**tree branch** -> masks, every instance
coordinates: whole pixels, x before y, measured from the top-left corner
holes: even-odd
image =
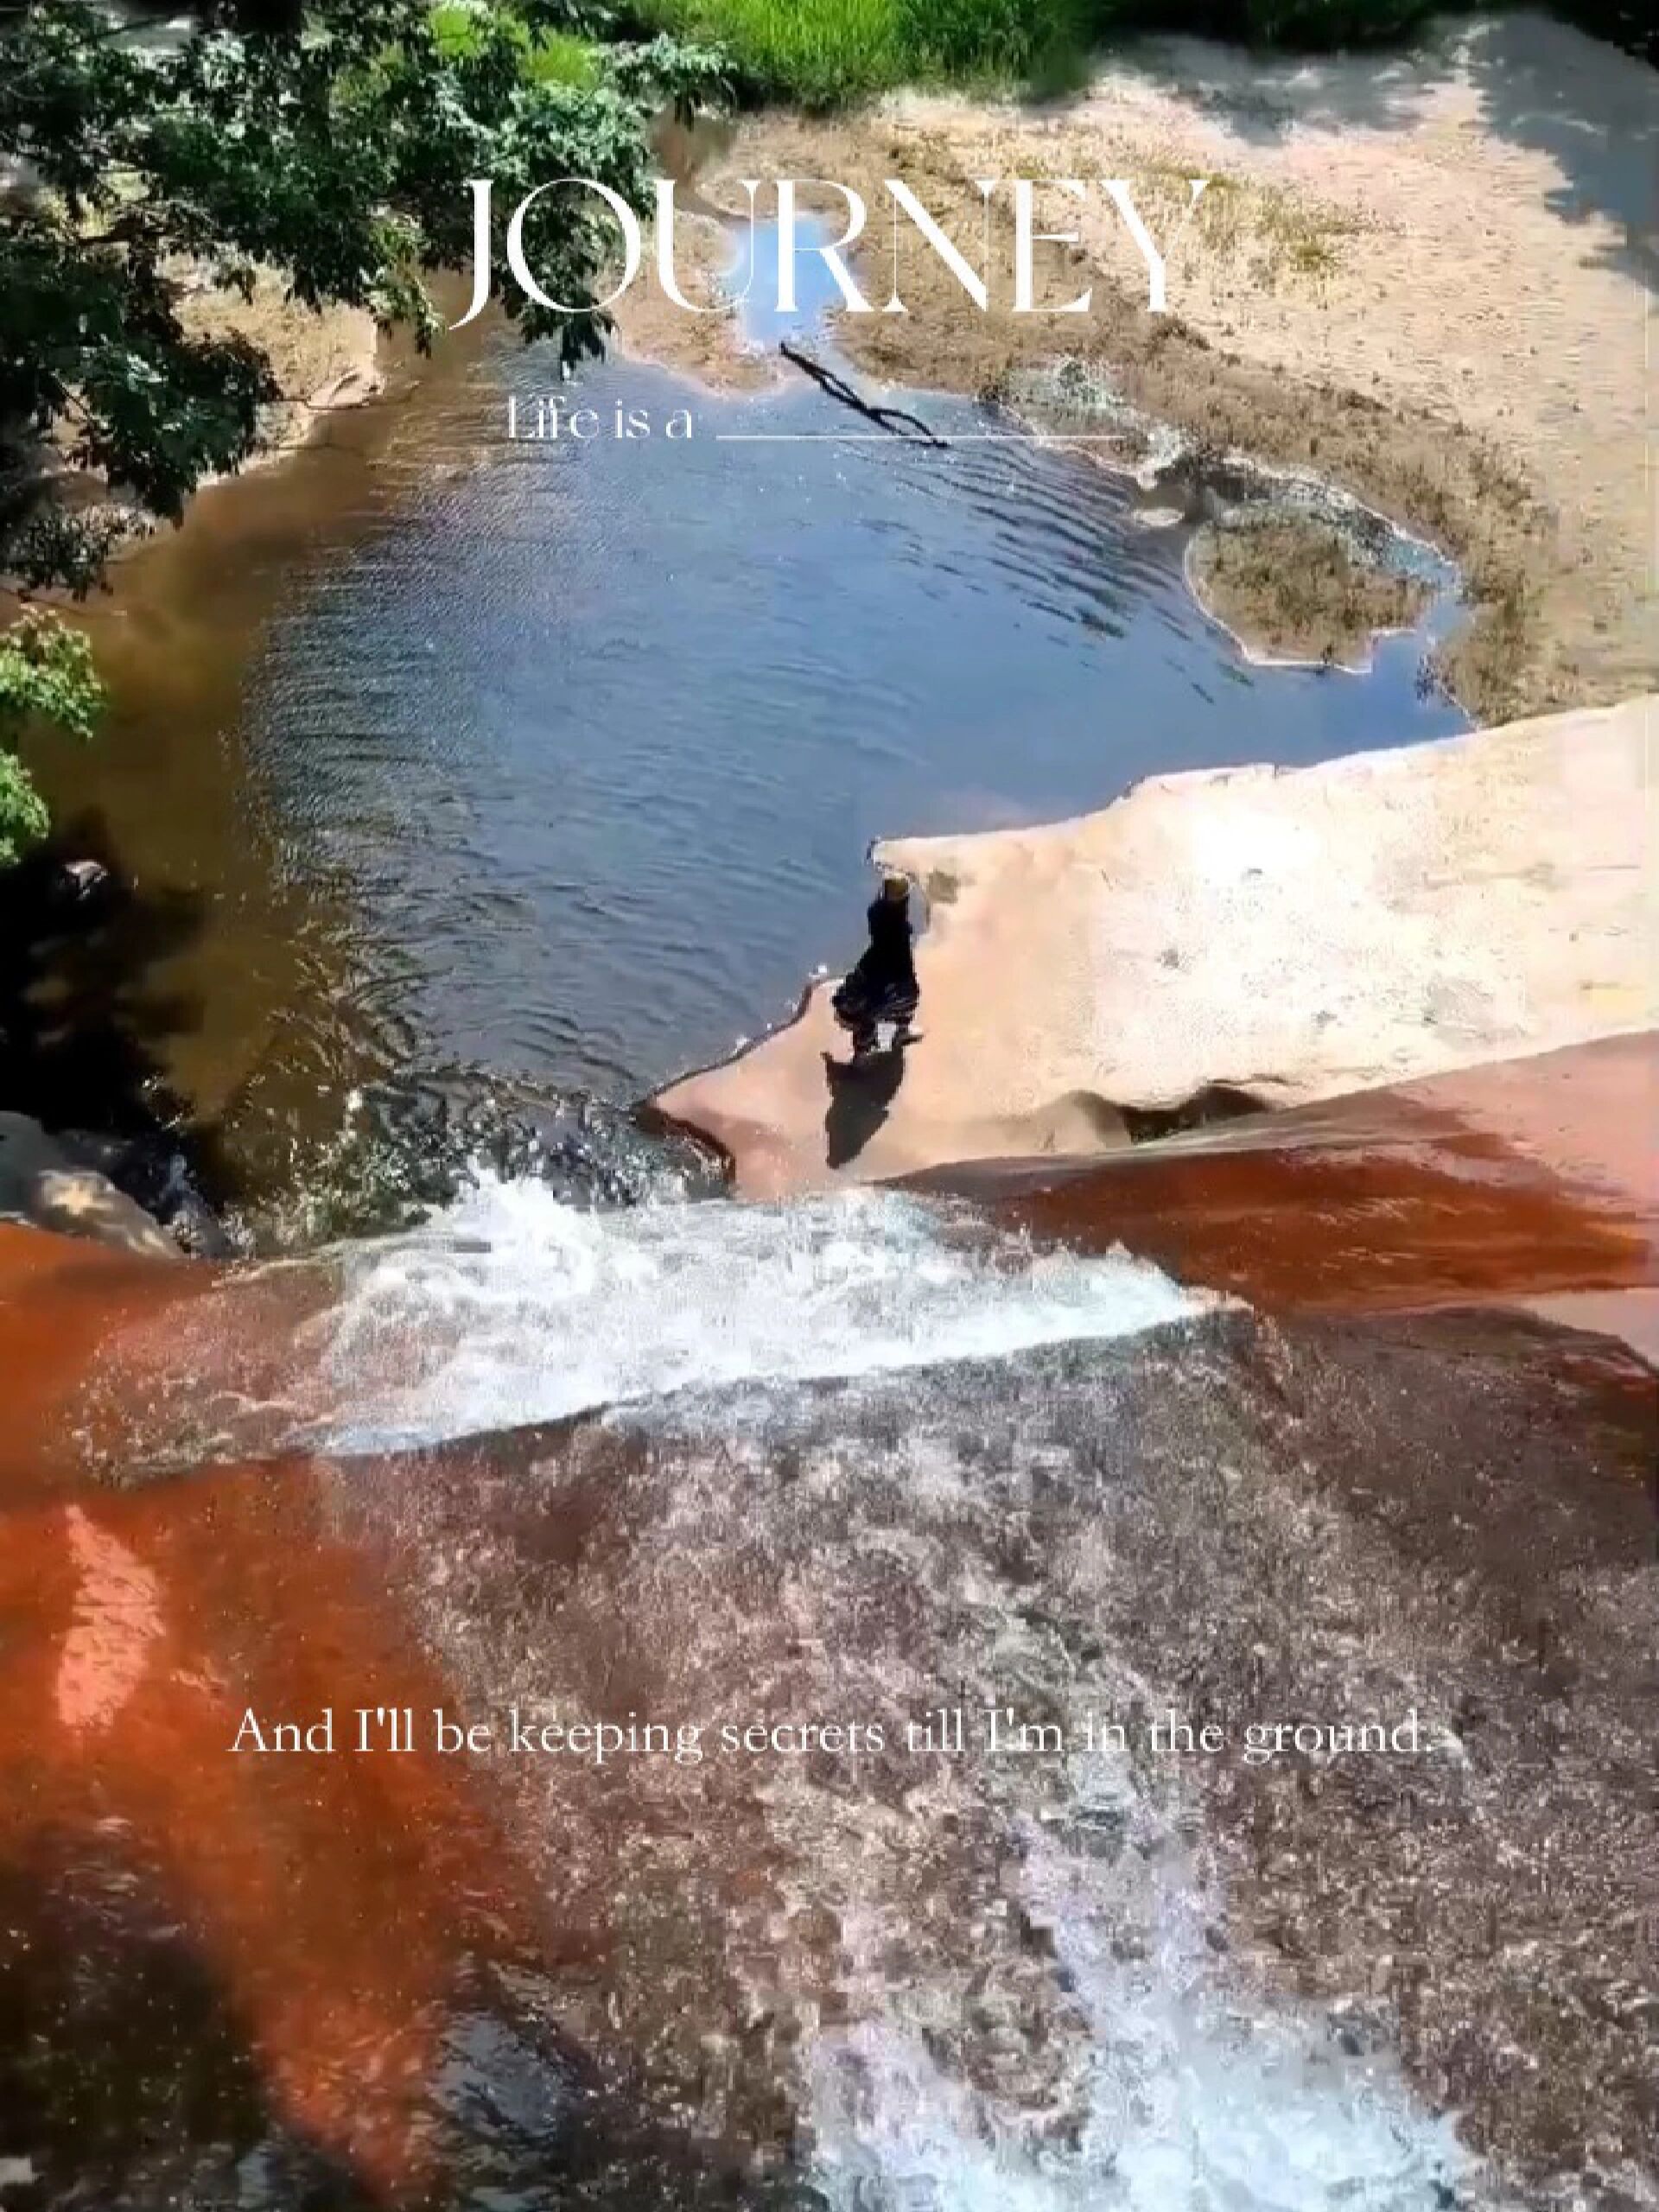
[[[920,418],[899,409],[875,405],[863,399],[847,380],[786,340],[779,341],[779,353],[804,373],[830,397],[893,434],[905,438],[906,430],[916,434],[905,441],[922,443],[935,449],[947,449],[950,442]]]

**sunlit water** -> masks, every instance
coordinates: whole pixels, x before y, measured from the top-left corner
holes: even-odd
[[[561,1202],[538,1183],[490,1179],[415,1235],[344,1251],[340,1300],[312,1331],[347,1413],[312,1435],[334,1451],[440,1441],[694,1389],[778,1384],[1002,1357],[1043,1344],[1109,1339],[1176,1320],[1198,1306],[1158,1270],[1120,1255],[1089,1260],[989,1236],[968,1217],[892,1192],[861,1192],[768,1208],[666,1204],[599,1211]]]
[[[245,714],[257,784],[294,870],[329,889],[313,956],[334,987],[311,1004],[289,1047],[327,1082],[358,1070],[524,1083],[625,1103],[787,1014],[809,970],[856,952],[873,837],[1027,823],[1102,805],[1147,772],[1262,759],[1294,763],[1451,731],[1461,717],[1418,685],[1427,632],[1380,640],[1370,674],[1252,668],[1194,604],[1181,575],[1186,531],[1148,526],[1156,497],[961,398],[909,396],[950,445],[944,451],[882,435],[785,370],[769,395],[721,399],[643,365],[613,359],[561,386],[546,353],[504,339],[392,439],[377,467],[384,511],[339,558],[318,558],[297,576],[263,638]],[[556,410],[558,436],[528,440],[540,408]],[[770,342],[779,326],[756,305],[753,334]],[[763,254],[754,302],[776,281]],[[633,416],[649,435],[614,435]]]
[[[197,499],[184,523],[124,564],[118,592],[86,610],[113,701],[105,741],[86,754],[41,746],[34,760],[72,849],[103,853],[132,892],[106,942],[48,953],[40,1001],[67,1037],[46,1118],[76,1119],[92,1094],[152,1101],[206,1133],[209,1187],[232,1192],[265,1239],[291,1245],[388,1224],[453,1192],[468,1161],[553,1168],[565,1188],[610,1198],[653,1186],[625,1126],[638,1095],[787,1014],[807,975],[859,949],[870,838],[1049,818],[1105,804],[1146,772],[1258,759],[1298,763],[1455,728],[1457,712],[1417,686],[1432,630],[1380,641],[1370,675],[1253,667],[1196,607],[1182,577],[1185,529],[1154,526],[1168,492],[1147,492],[960,397],[892,394],[952,441],[942,451],[880,435],[786,370],[760,396],[717,397],[639,363],[613,359],[562,385],[549,353],[475,326],[376,406],[326,419],[315,448]],[[529,429],[538,400],[591,410],[592,439],[508,440],[509,397]],[[613,437],[617,407],[649,420],[649,437]]]
[[[1251,670],[1191,602],[1179,532],[1147,528],[1130,487],[958,400],[915,401],[956,443],[946,452],[849,437],[842,411],[798,388],[747,402],[696,397],[660,372],[612,362],[561,393],[544,359],[498,346],[388,443],[361,525],[313,549],[265,629],[243,717],[257,798],[302,917],[290,957],[305,982],[266,1050],[281,1079],[255,1115],[304,1114],[311,1166],[292,1242],[428,1207],[425,1225],[314,1258],[285,1389],[224,1417],[215,1452],[327,1446],[341,1528],[359,1518],[403,1560],[397,1598],[461,1703],[609,1695],[618,1670],[660,1694],[824,1714],[887,1695],[1149,1695],[1138,1649],[1095,1634],[1119,1564],[1205,1447],[1151,1436],[1137,1362],[1181,1359],[1216,1302],[1126,1255],[1039,1254],[954,1210],[880,1192],[759,1209],[683,1204],[677,1169],[632,1160],[620,1110],[636,1092],[787,1010],[806,968],[854,950],[870,837],[1040,819],[1102,804],[1145,772],[1263,758],[1294,763],[1454,728],[1452,710],[1417,693],[1421,637],[1385,641],[1370,677]],[[514,1777],[515,1834],[555,1904],[602,1910],[620,1932],[601,1973],[550,1975],[461,2024],[438,2088],[461,2202],[675,2211],[695,2200],[626,2160],[613,2194],[566,2195],[546,2178],[574,2106],[530,2025],[623,2053],[690,2141],[762,2145],[762,2178],[721,2200],[874,2212],[1415,2212],[1487,2199],[1451,2127],[1408,2091],[1389,2050],[1352,2046],[1225,1959],[1189,1805],[1105,1756],[1027,1771],[970,1765],[887,1796],[801,1765],[741,1782],[652,1774],[616,1812],[537,1773]],[[649,438],[505,443],[506,391],[651,412]],[[240,2158],[235,2202],[306,2202],[302,2154],[271,2140]],[[453,1476],[400,1467],[383,1489],[365,1452],[468,1440],[479,1454]],[[188,1332],[235,1329],[235,1286],[181,1321],[181,1368],[203,1368]],[[546,1442],[499,1433],[585,1413],[595,1418]],[[588,1500],[574,1552],[557,1548],[569,1493]],[[690,440],[660,432],[689,404]]]
[[[1421,641],[1386,640],[1373,677],[1250,669],[1194,606],[1181,578],[1182,533],[1140,527],[1129,489],[1075,456],[1013,444],[930,449],[841,440],[846,414],[814,393],[696,405],[694,439],[506,446],[500,442],[501,381],[529,397],[549,387],[544,361],[501,354],[467,397],[480,412],[449,429],[486,443],[444,475],[424,448],[393,528],[298,594],[269,634],[251,707],[261,779],[295,837],[297,861],[352,886],[361,963],[352,1010],[367,1023],[397,1024],[420,1059],[480,1064],[626,1096],[785,1014],[810,967],[856,951],[870,839],[1048,819],[1104,803],[1146,772],[1265,758],[1297,763],[1457,728],[1456,712],[1414,694]],[[646,404],[660,422],[687,395],[661,373],[618,363],[593,372],[578,395],[607,423],[616,404]],[[975,430],[988,420],[963,402],[925,403],[942,428]],[[803,442],[729,444],[766,429]]]
[[[1119,1384],[1145,1340],[1174,1360],[1214,1302],[1121,1253],[1088,1260],[991,1235],[964,1210],[874,1191],[765,1208],[658,1206],[596,1215],[530,1185],[490,1179],[418,1233],[343,1254],[337,1296],[305,1345],[340,1407],[302,1432],[338,1452],[436,1442],[611,1406],[588,1439],[487,1474],[525,1530],[636,1435],[650,1442],[598,1480],[620,1485],[582,1553],[596,1595],[558,1590],[556,1606],[614,1605],[619,1649],[632,1650],[648,1605],[654,1661],[629,1698],[753,1700],[753,1710],[842,1716],[944,1681],[973,1707],[1005,1694],[1113,1705],[1152,1691],[1134,1648],[1089,1640],[1088,1542],[1109,1558],[1127,1503],[1089,1464],[1090,1434],[1109,1439],[1179,1514],[1182,1461],[1154,1473]],[[1192,1811],[1105,1750],[1046,1764],[968,1761],[888,1800],[874,1781],[785,1763],[736,1805],[701,1769],[625,1782],[633,1879],[651,1891],[659,1851],[695,1816],[700,1883],[721,1894],[766,1869],[780,1947],[732,1922],[704,1934],[720,1967],[695,1996],[641,1969],[611,2001],[669,2077],[693,2028],[723,2049],[745,2018],[796,2019],[795,2039],[743,2061],[704,2119],[723,2127],[774,2088],[798,2105],[800,2201],[840,2212],[1428,2212],[1493,2201],[1448,2120],[1419,2104],[1387,2048],[1342,2047],[1325,2018],[1264,1996],[1211,1942],[1220,1909],[1192,1853]],[[512,1565],[516,1538],[477,1537],[471,1505],[410,1522],[420,1565],[409,1596],[460,1695],[494,1710],[510,1695],[564,1713],[582,1700]],[[523,1774],[522,1816],[549,1853],[555,1891],[594,1848],[569,1784]],[[1017,1566],[1021,1527],[1038,1503],[1059,1517],[1036,1581]],[[782,1934],[829,1913],[837,1930],[833,1967]],[[922,1868],[963,1895],[943,1927],[912,1886]]]
[[[657,1201],[608,1211],[562,1200],[537,1179],[487,1177],[416,1230],[232,1274],[177,1316],[146,1370],[155,1419],[220,1424],[210,1440],[156,1452],[181,1509],[217,1488],[208,1459],[267,1458],[226,1486],[315,1496],[328,1547],[359,1561],[365,1628],[386,1603],[457,1714],[688,1723],[880,1719],[892,1731],[943,1701],[1063,1718],[1158,1711],[1198,1649],[1230,1698],[1260,1649],[1312,1630],[1350,1654],[1365,1698],[1402,1694],[1410,1658],[1354,1645],[1352,1595],[1315,1579],[1319,1544],[1245,1315],[1124,1254],[1036,1250],[961,1205],[873,1190],[760,1208]],[[474,1777],[550,1925],[580,1944],[463,1986],[438,2076],[418,2086],[449,2180],[433,2203],[678,2212],[705,2203],[766,2212],[1434,2212],[1501,2202],[1455,2132],[1404,2080],[1386,2012],[1351,2022],[1294,1999],[1295,1977],[1243,1939],[1216,1862],[1222,1839],[1192,1772],[1077,1739],[1050,1754],[960,1757],[495,1761]],[[273,2136],[192,2201],[293,2211],[319,2184],[300,2147]],[[162,2202],[219,2153],[178,2119],[152,2135],[156,2188],[128,2190],[135,2207]],[[207,1401],[250,1344],[285,1387],[226,1408]],[[330,1634],[293,1623],[298,1657],[333,1686]],[[576,2064],[616,2086],[604,2103],[571,2088]],[[702,2189],[705,2161],[737,2159],[743,2179]],[[603,2164],[605,2188],[572,2179],[577,2152]],[[278,1941],[257,1973],[280,1992],[286,1954]],[[120,1955],[109,1935],[88,1955],[94,1980]],[[135,1395],[118,1364],[102,1380],[131,1411]],[[146,1479],[141,1452],[121,1452],[122,1480]]]

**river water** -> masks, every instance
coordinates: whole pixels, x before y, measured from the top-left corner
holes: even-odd
[[[1251,668],[1185,591],[1182,531],[1148,524],[1152,496],[959,400],[915,398],[950,448],[864,440],[814,391],[720,400],[623,361],[556,395],[543,363],[492,335],[283,469],[207,497],[94,620],[117,685],[116,728],[91,760],[89,825],[136,877],[138,930],[80,977],[148,1072],[194,1098],[255,1233],[304,1255],[121,1291],[19,1494],[73,1500],[12,1515],[0,1586],[16,1664],[0,1681],[0,2190],[27,2206],[402,2204],[634,2212],[1428,2212],[1510,2202],[1454,2125],[1483,2089],[1460,2014],[1411,2013],[1417,2084],[1375,1962],[1403,1891],[1451,1899],[1431,1952],[1514,1879],[1504,1840],[1554,1786],[1535,1777],[1493,1817],[1450,1724],[1471,1579],[1433,1610],[1424,1563],[1348,1513],[1351,1468],[1399,1466],[1402,1496],[1432,1496],[1471,1384],[1433,1356],[1296,1339],[1099,1234],[1067,1250],[961,1198],[862,1192],[766,1208],[686,1204],[684,1165],[630,1128],[639,1092],[788,1010],[805,971],[855,949],[870,836],[1031,820],[1100,804],[1147,772],[1267,757],[1293,763],[1457,726],[1415,683],[1424,637],[1385,641],[1369,677]],[[483,1725],[653,1722],[699,1732],[696,1753],[229,1760],[247,1700],[283,1716],[384,1702]],[[1205,1770],[1146,1756],[1147,1717],[1175,1707],[1236,1731],[1261,1714],[1426,1715],[1428,1748],[1411,1766]],[[507,393],[646,412],[651,437],[508,443]],[[1494,1484],[1561,1439],[1516,1402],[1460,1443]],[[885,1735],[861,1751],[745,1746],[745,1729],[856,1724]],[[982,1740],[991,1711],[1063,1732],[1028,1755]],[[942,1707],[975,1716],[965,1753],[906,1737]]]
[[[1166,1704],[1234,1729],[1263,1710],[1390,1713],[1420,1699],[1395,1573],[1380,1573],[1362,1534],[1309,1510],[1300,1454],[1272,1433],[1252,1324],[1124,1255],[1038,1255],[963,1207],[874,1192],[777,1208],[658,1206],[581,1213],[526,1183],[490,1185],[417,1235],[226,1278],[98,1363],[95,1387],[137,1431],[76,1503],[12,1518],[0,1767],[22,1755],[35,1780],[0,1813],[0,2139],[40,2185],[29,2202],[296,2208],[311,2202],[768,2212],[1443,2212],[1508,2201],[1402,2073],[1385,2014],[1306,2002],[1243,1923],[1225,1878],[1264,1842],[1298,1928],[1325,1931],[1335,1894],[1297,1870],[1336,1804],[1307,1812],[1297,1773],[1236,1767],[1260,1802],[1207,1807],[1217,1766],[1147,1758],[1143,1730]],[[486,1754],[231,1758],[245,1710],[307,1715],[392,1705],[498,1732]],[[1425,1757],[1352,1766],[1382,1881],[1423,1847],[1417,1807],[1465,1789],[1436,1694]],[[1274,1387],[1344,1419],[1355,1375],[1307,1352],[1274,1355]],[[599,1719],[620,1732],[608,1759],[518,1735]],[[984,1740],[992,1712],[1065,1733],[1027,1751]],[[964,1751],[908,1737],[943,1707],[969,1716]],[[11,1831],[48,1835],[50,1878],[31,1888]],[[866,1737],[817,1750],[791,1732],[827,1725]],[[235,1367],[254,1347],[282,1373],[281,1391]],[[1370,1885],[1328,1830],[1358,1913]],[[113,2024],[142,1999],[145,2055]],[[196,1431],[219,1382],[228,1427]],[[1090,1741],[1109,1716],[1135,1740]]]
[[[200,1117],[228,1184],[265,1236],[302,1236],[391,1219],[474,1152],[507,1166],[552,1156],[575,1188],[614,1193],[650,1179],[624,1119],[636,1096],[787,1014],[808,972],[857,951],[872,837],[1047,819],[1102,804],[1147,772],[1267,758],[1294,764],[1459,728],[1458,711],[1418,688],[1427,634],[1382,639],[1370,675],[1253,667],[1194,605],[1181,575],[1186,531],[1148,526],[1159,497],[957,398],[916,400],[949,449],[880,436],[797,378],[760,397],[720,399],[637,362],[611,360],[562,391],[545,356],[503,334],[449,345],[421,380],[278,469],[204,495],[183,528],[140,555],[94,624],[118,698],[111,728],[92,756],[42,769],[72,791],[90,833],[137,882],[142,916],[79,1010],[122,1030]],[[540,402],[590,408],[596,436],[510,440],[508,399],[526,430]],[[652,435],[612,435],[632,415]]]

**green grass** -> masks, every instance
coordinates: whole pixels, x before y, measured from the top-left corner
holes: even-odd
[[[631,13],[646,27],[721,46],[744,79],[761,97],[789,99],[812,108],[835,107],[908,82],[1052,90],[1077,81],[1088,42],[1089,11],[1084,0],[634,0]]]
[[[1426,16],[1435,0],[632,0],[627,13],[640,26],[721,46],[753,92],[762,98],[791,99],[813,108],[836,107],[903,84],[950,84],[976,90],[1014,89],[1047,96],[1072,89],[1085,79],[1090,49],[1116,36],[1149,29],[1186,30],[1254,42],[1319,48],[1394,38]]]
[[[908,58],[919,74],[957,80],[1002,80],[1039,89],[1058,88],[1080,69],[1095,30],[1099,10],[1084,0],[899,0]]]
[[[842,105],[896,84],[905,74],[898,0],[636,0],[635,12],[650,28],[722,47],[742,75],[761,97],[790,99],[816,108]]]
[[[1408,37],[1448,0],[623,0],[623,14],[633,25],[722,46],[753,95],[823,108],[843,105],[905,83],[956,84],[972,89],[1013,88],[1044,94],[1064,92],[1083,80],[1090,48],[1141,30],[1184,31],[1260,47],[1314,50],[1384,45]],[[1649,0],[1554,0],[1558,12],[1591,31],[1659,60]]]
[[[525,73],[531,81],[538,84],[560,83],[584,90],[598,81],[599,66],[594,46],[573,34],[548,30],[533,37],[526,56]]]

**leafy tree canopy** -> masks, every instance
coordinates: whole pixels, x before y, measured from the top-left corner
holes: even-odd
[[[429,340],[438,325],[427,277],[471,262],[471,177],[493,178],[501,207],[557,177],[593,177],[642,207],[650,188],[649,118],[662,105],[709,105],[727,94],[719,57],[664,36],[641,45],[592,42],[604,26],[582,0],[432,7],[428,0],[200,0],[194,29],[174,51],[149,51],[86,0],[0,0],[0,582],[86,591],[103,573],[120,519],[84,497],[89,471],[159,516],[175,518],[204,476],[234,469],[258,443],[262,408],[278,396],[269,361],[247,339],[188,329],[179,312],[184,285],[201,275],[249,296],[258,265],[276,270],[299,303],[361,307]],[[37,717],[83,731],[97,693],[89,660],[57,625],[0,630],[0,861],[41,832],[44,817],[13,752],[18,729]],[[591,194],[544,196],[526,226],[526,248],[548,296],[575,305],[602,296],[615,226]],[[607,318],[529,307],[515,286],[500,296],[529,335],[553,338],[568,361],[600,348]]]
[[[102,703],[102,691],[93,668],[90,645],[84,634],[42,612],[31,609],[0,637],[0,866],[10,865],[47,832],[48,822],[44,805],[13,750],[17,738],[33,723],[48,724],[84,740],[92,736]]]
[[[108,551],[96,530],[67,526],[55,494],[64,460],[94,469],[157,513],[174,518],[203,475],[235,467],[257,442],[260,407],[276,395],[268,362],[246,340],[188,334],[178,315],[181,278],[207,266],[221,283],[249,292],[257,263],[280,271],[299,302],[359,306],[429,337],[437,325],[425,276],[470,260],[473,213],[465,180],[489,175],[506,207],[551,178],[591,176],[642,205],[649,189],[648,113],[662,101],[719,94],[720,73],[711,56],[664,38],[644,47],[598,48],[589,83],[532,66],[537,43],[561,8],[475,9],[464,38],[423,0],[311,0],[302,13],[282,0],[211,0],[178,52],[153,54],[116,35],[108,18],[82,0],[36,0],[0,27],[0,167],[35,185],[0,204],[0,572],[84,590]],[[526,241],[549,296],[573,303],[593,299],[615,244],[614,226],[594,199],[566,193],[537,202]],[[516,289],[502,296],[531,335],[554,337],[571,359],[602,344],[604,317],[525,308]]]

